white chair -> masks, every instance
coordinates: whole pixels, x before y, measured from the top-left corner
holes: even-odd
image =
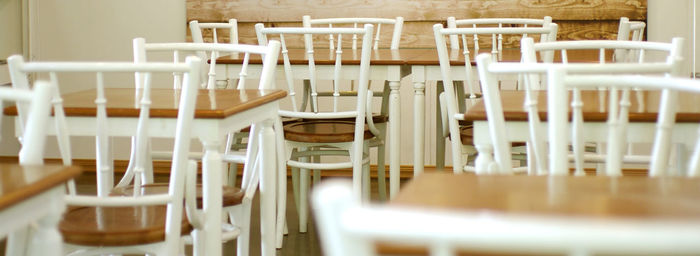
[[[465,28],[461,32],[448,35],[451,52],[461,50],[465,60],[474,60],[478,53],[489,51],[496,59],[501,60],[504,42],[511,45],[522,37],[534,37],[539,35],[539,42],[555,41],[558,29],[557,24],[553,23],[551,17],[546,16],[542,19],[512,18],[490,18],[468,19],[457,19],[451,16],[447,20],[447,29]],[[471,124],[464,121],[460,122],[461,143],[463,144],[462,154],[467,154],[467,159],[460,161],[454,161],[461,158],[454,158],[454,147],[460,142],[452,140],[449,130],[449,117],[446,99],[441,99],[444,88],[442,81],[438,81],[436,102],[440,102],[440,107],[435,109],[438,117],[436,125],[436,167],[443,168],[445,156],[445,137],[450,138],[453,145],[453,167],[455,171],[470,161],[475,152],[472,145],[472,133]],[[466,99],[474,99],[478,97],[478,79],[474,76],[475,72],[472,67],[471,62],[467,61],[464,68],[466,78],[462,81],[454,81],[454,89],[450,88],[457,99],[458,113],[464,113],[471,102]],[[467,91],[465,94],[464,83],[466,83]]]
[[[136,38],[133,43],[134,57],[135,62],[147,62],[148,56],[160,53],[166,53],[172,56],[174,62],[181,62],[184,57],[190,55],[196,55],[203,59],[209,59],[209,64],[204,63],[202,70],[207,73],[206,79],[202,79],[202,88],[213,89],[222,88],[217,86],[216,73],[216,59],[223,55],[242,55],[244,62],[243,68],[240,72],[234,89],[245,89],[250,87],[260,89],[258,84],[246,85],[252,78],[256,79],[260,77],[250,77],[248,74],[248,65],[251,54],[256,55],[256,53],[245,49],[241,51],[241,46],[234,44],[198,43],[146,43],[144,38]],[[226,149],[224,156],[224,161],[231,163],[230,170],[228,176],[228,184],[232,186],[236,184],[236,177],[237,173],[236,164],[242,164],[245,158],[246,143],[243,142],[248,135],[249,129],[248,128],[241,132],[231,133],[228,138]],[[152,155],[156,158],[170,158],[170,152],[154,151]],[[180,78],[177,75],[174,83],[174,87],[178,86]],[[195,157],[201,158],[201,154],[196,154]],[[135,85],[140,86],[141,80]]]
[[[676,255],[695,254],[699,248],[696,241],[700,237],[696,227],[680,222],[648,222],[644,219],[586,218],[526,216],[506,213],[502,214],[479,211],[451,211],[443,209],[434,209],[403,207],[388,205],[363,204],[353,198],[349,185],[337,181],[320,184],[313,192],[313,208],[318,225],[322,250],[327,256],[378,255],[375,247],[379,242],[393,246],[420,247],[425,248],[429,255],[442,256],[463,255],[460,250],[487,254],[570,255]],[[694,83],[696,93],[699,84]]]
[[[548,78],[551,87],[548,93],[548,113],[550,120],[548,124],[549,133],[550,169],[554,172],[568,168],[568,152],[567,147],[568,127],[581,127],[584,120],[579,118],[573,118],[571,125],[567,119],[569,90],[574,90],[574,96],[577,90],[605,87],[609,90],[610,99],[619,99],[610,101],[614,104],[608,104],[607,127],[607,152],[605,160],[606,174],[617,176],[622,174],[623,154],[626,148],[626,138],[631,135],[627,133],[627,125],[629,116],[625,108],[629,101],[629,91],[633,88],[641,88],[647,90],[661,90],[661,97],[659,103],[659,113],[657,117],[654,141],[649,168],[649,176],[666,176],[670,157],[672,129],[674,125],[679,94],[700,94],[700,82],[690,79],[654,76],[612,75],[569,75],[565,67],[552,67],[548,72]],[[690,155],[690,160],[686,169],[680,172],[693,177],[700,175],[700,141],[696,141],[696,147]],[[575,96],[571,105],[577,106],[571,110],[576,115],[580,115],[581,110],[579,106],[586,102],[576,102]],[[573,136],[580,135],[573,132]]]
[[[557,25],[551,22],[551,18],[546,18],[540,25],[541,20],[519,19],[497,19],[455,20],[451,17],[448,21],[452,28],[443,28],[442,24],[436,24],[433,28],[443,78],[444,90],[440,97],[441,118],[442,122],[437,129],[438,135],[437,143],[443,146],[438,145],[438,165],[444,165],[444,144],[445,136],[450,136],[454,173],[472,169],[468,164],[471,158],[476,152],[473,147],[472,125],[463,121],[463,114],[477,97],[477,84],[472,76],[473,70],[471,60],[472,54],[476,54],[480,51],[478,35],[490,35],[492,42],[491,52],[497,54],[502,51],[501,43],[504,34],[524,38],[534,35],[540,35],[540,41],[552,41],[556,39]],[[464,66],[452,71],[449,52],[446,41],[446,37],[450,38],[452,51],[462,49],[460,52],[465,60]],[[465,97],[464,85],[455,77],[455,72],[464,71],[468,90],[468,97]],[[475,27],[483,24],[495,24],[499,27]],[[465,25],[471,23],[474,27],[462,28],[456,28],[457,25]],[[521,27],[504,27],[504,24],[522,24]],[[538,24],[541,26],[528,27],[527,24]],[[470,36],[473,40],[473,46],[469,47]],[[495,59],[497,55],[492,55]]]
[[[313,19],[306,14],[302,19],[304,27],[351,27],[356,28],[364,26],[364,24],[373,24],[375,27],[372,49],[379,49],[381,44],[383,48],[395,49],[399,49],[403,25],[403,17],[397,17],[393,19],[385,18],[331,18]],[[379,112],[372,114],[372,121],[379,131],[377,138],[371,142],[370,147],[377,147],[377,175],[379,196],[380,200],[386,200],[385,144],[386,132],[386,124],[389,119],[388,112],[389,103],[388,100],[390,87],[388,81],[384,81],[383,86],[380,90],[373,90],[372,85],[370,81],[368,90],[372,90],[373,97],[382,97],[381,106]],[[387,26],[391,26],[391,36],[387,40],[383,40],[382,29],[382,25]],[[357,49],[358,41],[357,35],[353,35],[352,40],[351,49]],[[330,50],[334,50],[334,39],[332,35],[328,37],[328,45]],[[305,81],[305,99],[310,98],[309,83]],[[318,96],[332,96],[332,92],[317,92]],[[318,182],[320,178],[319,172],[314,172],[314,182]],[[302,102],[302,110],[306,104]],[[387,34],[385,27],[385,34]]]
[[[266,46],[230,44],[204,43],[146,43],[143,38],[135,38],[134,43],[134,57],[137,62],[146,62],[146,53],[165,52],[173,55],[176,62],[184,55],[193,54],[208,56],[210,62],[207,86],[210,90],[215,78],[215,66],[217,57],[226,54],[243,54],[244,63],[235,89],[246,89],[246,80],[250,80],[247,74],[249,60],[252,55],[259,55],[263,62],[263,70],[258,78],[260,82],[253,88],[260,89],[273,89],[273,78],[280,47],[279,42],[271,42]],[[238,238],[238,255],[247,255],[249,250],[250,217],[251,203],[257,187],[258,174],[245,173],[240,188],[236,187],[235,177],[238,172],[228,173],[229,177],[224,179],[230,181],[223,188],[224,193],[222,201],[224,209],[229,217],[229,223],[224,225],[224,240]],[[245,164],[247,169],[253,164],[246,153],[248,143],[242,143],[243,151],[235,151],[232,145],[232,136],[239,133],[231,131],[225,152],[222,156],[222,160],[234,164]],[[124,187],[131,183],[132,176],[125,175],[118,185],[122,187],[120,194],[130,194],[132,187]],[[166,184],[151,184],[148,186],[157,191],[159,187],[164,188]],[[246,138],[249,132],[248,128],[245,132]],[[201,186],[197,189],[201,192]],[[196,195],[202,195],[199,191]],[[201,197],[196,200],[201,201]]]
[[[8,60],[13,86],[20,88],[30,88],[28,74],[49,74],[50,82],[57,87],[53,93],[54,118],[57,135],[62,154],[67,155],[70,163],[70,152],[69,137],[66,128],[62,99],[58,90],[60,73],[87,73],[95,76],[94,88],[98,91],[94,99],[96,114],[96,148],[98,187],[98,196],[88,195],[71,195],[67,197],[67,204],[74,206],[69,208],[59,226],[64,238],[66,252],[76,252],[89,254],[130,253],[151,253],[157,255],[174,255],[180,251],[182,235],[188,234],[192,227],[183,216],[186,172],[196,172],[196,162],[188,162],[190,134],[198,85],[200,60],[195,57],[188,58],[184,64],[162,63],[50,62],[25,63],[21,56],[11,56]],[[146,78],[142,88],[135,94],[138,99],[140,112],[138,120],[135,124],[135,157],[131,160],[136,162],[134,169],[137,173],[145,169],[147,156],[146,146],[149,136],[146,128],[151,122],[149,117],[151,97],[151,78],[158,73],[184,73],[181,95],[179,99],[178,115],[169,186],[166,192],[160,194],[146,195],[134,194],[128,197],[106,196],[113,181],[108,130],[115,127],[108,127],[110,118],[107,114],[107,100],[104,92],[106,77],[113,77],[117,73],[126,74],[139,73]],[[138,184],[141,176],[137,174],[135,183]],[[115,129],[132,129],[126,127]]]
[[[44,81],[38,81],[32,90],[27,89],[9,88],[0,88],[0,104],[6,102],[15,103],[18,109],[21,109],[18,123],[23,132],[19,138],[21,144],[21,148],[18,155],[19,159],[19,165],[39,165],[43,164],[44,148],[46,137],[46,130],[45,128],[48,124],[51,96],[53,89],[52,85]],[[29,229],[23,228],[15,231],[8,236],[7,245],[5,249],[5,255],[21,255],[27,252],[27,255],[39,255],[48,253],[45,248],[35,248],[28,245],[27,236]],[[51,234],[42,233],[43,237],[48,240],[57,239],[52,241],[42,241],[48,243],[61,243],[61,241]],[[4,113],[0,111],[0,122]],[[24,212],[18,212],[20,215]]]
[[[284,125],[284,133],[277,133],[278,141],[286,141],[286,164],[292,168],[294,190],[300,221],[300,232],[306,232],[308,215],[306,198],[309,184],[309,170],[340,169],[352,168],[355,196],[367,199],[369,195],[369,143],[379,132],[373,125],[367,105],[371,103],[368,91],[368,78],[373,26],[368,24],[361,28],[265,28],[263,24],[256,24],[256,31],[260,45],[268,44],[270,38],[279,38],[282,42],[282,53],[287,84],[293,109],[280,111],[281,118],[295,118],[303,120]],[[303,36],[307,52],[310,78],[309,83],[312,111],[306,112],[300,108],[297,101],[294,84],[291,78],[291,68],[285,39],[293,38]],[[331,74],[324,74],[315,68],[313,35],[334,35],[336,48],[335,55],[335,65]],[[360,73],[348,74],[342,72],[342,48],[346,39],[355,35],[362,36]],[[326,105],[320,104],[316,92],[322,90],[326,88],[334,92],[332,99],[328,100]],[[358,80],[356,87],[347,89],[340,88],[339,80]],[[347,90],[358,96],[352,99],[340,96],[340,90]],[[278,197],[280,203],[277,208],[282,211],[286,208],[285,196]],[[314,156],[322,156],[321,162],[316,164],[307,160]],[[286,172],[279,172],[279,180],[286,180]],[[279,191],[285,191],[286,183],[278,183]],[[323,163],[328,156],[333,163]],[[285,213],[280,212],[278,217],[283,218]],[[279,170],[286,170],[283,164]],[[282,226],[278,222],[278,229]]]
[[[575,41],[566,41],[535,43],[531,40],[523,40],[521,47],[523,51],[523,62],[530,63],[542,62],[547,63],[561,63],[570,66],[570,73],[594,73],[603,74],[607,73],[624,74],[655,74],[661,76],[677,76],[681,69],[683,38],[674,38],[671,43],[646,42],[642,41],[597,40]],[[572,143],[575,162],[576,175],[584,175],[583,162],[600,162],[601,156],[597,154],[589,154],[585,152],[586,145],[581,137]],[[569,56],[575,54],[591,54],[598,57],[599,62],[586,64],[568,62]],[[527,80],[532,84],[529,90],[548,89],[546,82],[536,75],[530,75]],[[625,157],[625,163],[645,163],[649,160],[648,156],[629,155]],[[534,160],[537,164],[542,163],[543,147],[535,143],[534,153]],[[525,106],[533,119],[536,114],[536,99],[530,98]],[[640,98],[641,93],[635,92],[640,103],[638,107],[642,110],[645,106],[644,100]],[[631,55],[637,56],[634,61],[627,61],[613,62],[613,60],[629,60]],[[533,142],[536,143],[542,139],[532,137]],[[482,85],[489,82],[482,81]],[[604,95],[600,94],[601,100]],[[539,136],[535,134],[530,135]]]
[[[191,34],[192,40],[195,43],[223,43],[238,44],[238,28],[236,19],[229,19],[227,23],[218,23],[214,22],[208,23],[201,23],[197,20],[193,20],[189,22],[189,26]],[[219,41],[219,32],[225,32],[221,34],[228,35],[228,41]],[[211,35],[211,38],[207,39],[204,38],[204,34]]]
[[[621,17],[618,29],[617,40],[643,41],[643,40],[646,23],[642,21],[631,21],[626,17]]]

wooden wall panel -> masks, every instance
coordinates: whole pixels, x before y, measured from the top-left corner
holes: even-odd
[[[449,15],[461,18],[498,17],[521,17],[540,18],[549,14],[559,26],[558,40],[601,39],[614,39],[617,31],[618,21],[621,16],[626,16],[633,20],[646,20],[647,0],[470,0],[346,0],[264,0],[260,1],[242,0],[187,0],[187,19],[208,22],[223,22],[231,18],[237,18],[239,22],[239,36],[242,43],[256,43],[253,27],[256,22],[264,22],[266,26],[283,27],[301,25],[299,21],[303,15],[308,14],[314,17],[389,17],[402,16],[406,19],[402,38],[401,47],[421,48],[434,46],[432,31],[433,24],[445,21]],[[383,29],[385,39],[389,37],[390,30]],[[291,43],[289,47],[302,46],[300,40],[297,45]],[[387,47],[390,42],[386,41],[382,47]]]
[[[615,39],[618,26],[618,20],[609,21],[558,21],[557,24],[559,25],[558,40],[607,39]],[[437,22],[426,21],[416,22],[407,22],[404,27],[401,44],[401,48],[429,48],[434,47],[434,40],[432,32],[432,26]],[[239,40],[241,43],[254,44],[258,44],[254,30],[255,23],[249,22],[239,23]],[[272,26],[278,27],[297,26],[301,26],[301,23],[295,22],[274,22],[272,23],[265,23],[265,27]],[[379,46],[389,48],[390,40],[385,40],[391,37],[391,30],[383,28],[381,37],[385,39],[379,42],[383,43]],[[519,43],[518,39],[511,39],[505,38],[505,47],[516,47]],[[303,43],[301,39],[297,40],[292,40],[288,39],[288,47],[303,47]],[[220,34],[219,37],[226,37],[226,34]],[[188,30],[188,41],[191,41]],[[487,46],[491,42],[484,42]],[[205,38],[207,33],[205,32]]]
[[[450,16],[463,18],[500,17],[525,17],[540,18],[546,15],[552,16],[555,20],[615,20],[622,16],[626,16],[634,20],[645,20],[647,0],[429,0],[270,0],[187,0],[188,20],[194,19],[210,21],[222,21],[232,18],[236,18],[240,21],[251,22],[262,21],[266,22],[295,21],[300,20],[302,15],[309,15],[320,18],[333,17],[391,17],[402,16],[408,21],[434,21],[443,20]]]

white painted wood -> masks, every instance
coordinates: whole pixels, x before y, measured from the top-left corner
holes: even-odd
[[[434,34],[440,62],[442,81],[444,85],[445,100],[447,112],[447,120],[443,122],[448,124],[450,137],[452,149],[453,171],[459,173],[472,168],[466,168],[467,159],[462,156],[475,153],[473,147],[463,145],[461,141],[459,121],[469,105],[476,99],[477,85],[472,76],[473,70],[471,61],[466,61],[464,67],[458,67],[454,69],[463,69],[466,76],[465,82],[468,89],[468,95],[464,96],[463,89],[458,88],[462,84],[456,85],[454,80],[459,80],[452,72],[447,45],[445,38],[449,37],[452,49],[461,49],[466,60],[471,60],[471,51],[479,53],[478,35],[492,35],[492,57],[498,60],[500,50],[499,46],[503,35],[518,35],[524,38],[535,35],[540,35],[540,40],[547,42],[556,40],[557,25],[552,23],[549,17],[542,20],[526,19],[488,19],[462,20],[448,19],[448,29],[443,28],[442,24],[434,24]],[[483,24],[490,25],[496,25],[499,27],[476,27]],[[510,24],[520,25],[524,27],[502,27]],[[510,163],[510,157],[503,159],[498,158],[506,163]],[[472,47],[468,43],[468,37],[473,37]],[[473,26],[466,28],[456,28],[460,25],[468,25]],[[511,167],[503,167],[505,172],[510,172]],[[437,143],[443,142],[445,138],[438,138]],[[536,24],[541,27],[527,27]],[[491,82],[499,83],[497,79]],[[490,78],[498,79],[495,75]]]
[[[700,250],[698,228],[700,224],[695,221],[680,222],[659,220],[635,219],[617,220],[563,216],[539,216],[516,214],[486,214],[480,211],[471,211],[453,212],[441,210],[401,207],[361,203],[353,198],[349,184],[339,181],[323,183],[313,192],[314,212],[318,222],[322,248],[325,255],[333,256],[358,255],[377,255],[375,248],[377,242],[383,242],[398,246],[419,246],[427,249],[429,255],[458,255],[457,250],[475,251],[494,253],[521,253],[569,255],[598,255],[623,254],[627,255],[648,254],[692,254]]]
[[[255,24],[260,44],[267,44],[269,39],[276,38],[281,40],[285,74],[288,82],[287,89],[291,97],[296,96],[292,70],[287,52],[285,36],[304,35],[305,44],[309,62],[307,67],[311,102],[311,112],[305,112],[303,107],[296,105],[299,101],[293,101],[294,107],[290,110],[280,111],[280,117],[287,118],[322,119],[345,118],[355,118],[354,142],[326,143],[308,143],[286,140],[287,147],[291,152],[291,158],[285,159],[288,166],[294,167],[293,172],[300,168],[301,179],[298,199],[300,229],[303,233],[306,229],[308,216],[306,194],[308,187],[308,170],[348,168],[353,168],[354,193],[358,198],[362,197],[362,179],[363,166],[369,165],[369,157],[363,153],[364,144],[369,143],[363,139],[368,94],[369,68],[369,60],[371,49],[373,25],[365,24],[363,28],[266,28],[261,24]],[[323,85],[320,78],[331,80],[329,91],[334,91],[334,102],[340,96],[337,81],[347,77],[341,77],[343,39],[354,35],[362,37],[361,63],[358,71],[352,79],[358,81],[356,87],[351,89],[357,95],[346,109],[337,104],[323,107],[318,104],[318,92]],[[316,66],[313,58],[314,46],[311,35],[333,36],[336,53],[336,63],[331,66]],[[332,163],[314,163],[307,160],[312,155],[342,155],[349,156],[349,160],[341,159]],[[286,178],[286,174],[278,178]],[[277,199],[284,200],[285,196]],[[278,227],[278,233],[282,230]],[[347,72],[342,73],[347,76]]]

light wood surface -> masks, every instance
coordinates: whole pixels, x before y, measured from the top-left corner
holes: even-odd
[[[629,122],[655,122],[657,118],[660,95],[660,91],[632,91],[630,97]],[[607,120],[607,103],[609,99],[606,97],[601,105],[599,94],[603,93],[607,96],[607,92],[591,91],[582,91],[583,111],[584,121],[595,122],[603,122]],[[504,118],[508,121],[528,121],[527,114],[524,109],[525,91],[509,91],[505,90],[500,92],[503,106]],[[700,122],[700,107],[697,103],[700,99],[699,95],[680,94],[678,101],[678,111],[676,117],[676,122]],[[485,106],[482,100],[478,99],[476,103],[468,109],[464,118],[468,121],[486,120]],[[541,120],[546,120],[547,106],[547,100],[546,91],[539,91],[537,96],[538,100],[538,111]],[[635,94],[640,93],[645,102],[644,107],[640,110],[640,105]]]
[[[257,44],[253,27],[255,23],[264,22],[266,27],[301,27],[301,19],[304,14],[316,18],[357,17],[375,17],[394,18],[400,15],[405,19],[400,46],[410,48],[435,47],[432,29],[434,23],[444,23],[449,15],[459,19],[476,18],[514,17],[525,18],[542,18],[547,15],[552,16],[554,22],[559,25],[557,40],[615,39],[618,27],[619,18],[624,16],[634,20],[646,21],[647,11],[647,1],[643,0],[544,1],[528,0],[508,0],[500,1],[480,0],[458,1],[432,1],[410,0],[368,1],[351,0],[339,2],[294,0],[288,1],[214,0],[207,1],[187,0],[187,20],[197,20],[207,22],[225,22],[230,18],[237,18],[239,26],[239,39],[240,43]],[[390,30],[382,30],[383,38],[390,38]],[[288,47],[303,47],[303,41],[297,41],[298,45],[288,45]],[[517,47],[518,44],[512,45],[506,42],[506,47]],[[388,48],[388,44],[379,46]]]
[[[292,122],[284,126],[284,135],[287,140],[300,142],[319,143],[353,142],[354,138],[354,131],[355,125],[354,121],[322,120],[308,120],[306,121]],[[365,125],[364,138],[365,140],[370,139],[374,136]]]
[[[619,218],[632,218],[662,220],[700,220],[700,183],[700,179],[675,177],[656,178],[644,177],[617,177],[595,176],[578,177],[570,176],[497,176],[455,175],[451,173],[425,173],[408,183],[389,204],[396,206],[402,206],[445,209],[463,211],[476,211],[497,214],[501,213],[531,215],[571,216],[608,219]]]
[[[67,210],[59,227],[65,242],[73,244],[96,246],[100,245],[109,246],[118,246],[142,244],[163,241],[165,237],[166,205],[154,205],[152,206],[126,207],[71,207]],[[189,234],[192,228],[186,217],[182,218],[181,235]]]
[[[81,173],[81,168],[74,166],[66,166],[54,164],[27,166],[21,166],[17,164],[9,163],[0,163],[0,211],[10,207],[26,199],[66,182]]]
[[[378,49],[371,52],[371,65],[404,65],[407,60],[425,54],[430,51],[435,51],[435,49],[401,49],[397,50],[383,49]],[[335,51],[321,48],[314,50],[314,62],[318,65],[335,65]],[[308,64],[308,60],[306,52],[303,48],[289,48],[288,53],[291,65],[301,65]],[[360,65],[361,55],[361,50],[344,49],[341,57],[343,65]],[[241,64],[243,60],[243,55],[232,56],[228,55],[217,59],[217,64]],[[260,56],[250,56],[249,64],[262,64]],[[281,65],[284,64],[284,60],[280,57],[277,64]]]
[[[371,57],[371,65],[430,65],[439,66],[439,61],[436,48],[403,48],[397,50],[383,49],[373,50]],[[598,61],[598,50],[574,50],[568,52],[568,57],[570,61],[583,62],[594,62]],[[314,53],[314,60],[317,65],[331,65],[335,64],[335,53],[331,52],[327,49],[316,49]],[[308,64],[308,60],[305,50],[300,48],[291,48],[287,50],[290,57],[290,64],[295,65],[303,65]],[[343,65],[360,65],[360,50],[343,49],[342,61]],[[520,49],[510,48],[503,49],[500,61],[509,62],[515,62],[520,61]],[[465,65],[464,56],[461,50],[450,50],[450,65]],[[244,61],[242,55],[236,56],[224,56],[217,59],[217,64],[240,64]],[[261,59],[257,56],[251,56],[250,61],[251,64],[262,64]],[[559,53],[555,53],[555,62],[559,62],[561,58]],[[470,58],[473,65],[476,65],[473,54],[473,52]],[[612,60],[612,52],[608,52],[607,59]],[[280,58],[277,63],[283,65],[283,59]],[[479,53],[487,53],[490,51],[486,50]]]
[[[285,97],[287,91],[275,90],[199,90],[196,103],[195,118],[210,118],[221,119],[244,111]],[[105,93],[107,100],[107,114],[111,117],[137,117],[140,110],[135,107],[137,98],[133,88],[106,88]],[[96,91],[92,89],[62,95],[64,110],[67,116],[96,116],[95,98]],[[180,90],[171,89],[152,89],[152,103],[150,113],[150,117],[177,117],[177,108]],[[6,115],[17,115],[15,106],[4,109]]]

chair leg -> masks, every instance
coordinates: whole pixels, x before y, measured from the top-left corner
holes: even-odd
[[[285,232],[286,222],[286,210],[287,188],[287,174],[286,161],[290,156],[286,153],[291,151],[285,152],[285,147],[283,131],[281,120],[278,118],[275,122],[274,127],[277,146],[277,165],[278,175],[277,182],[278,180],[277,191],[277,209],[276,232],[276,248],[281,248],[283,243],[283,235],[287,233]]]
[[[10,234],[8,237],[6,245],[5,255],[26,255],[27,247],[27,243],[29,240],[29,233],[30,231],[28,227],[24,227]]]
[[[365,202],[369,202],[370,198],[370,178],[369,161],[367,164],[363,164],[362,167],[362,200]],[[363,159],[365,156],[369,157],[369,148],[368,143],[364,143],[363,150]]]
[[[241,206],[242,208],[240,214],[240,220],[234,220],[232,215],[230,215],[231,219],[230,218],[231,223],[236,223],[238,228],[240,229],[240,233],[237,239],[237,256],[245,256],[249,255],[250,239],[250,230],[251,222],[250,224],[251,215],[251,203],[245,203]]]
[[[385,144],[383,143],[377,147],[377,177],[378,181],[379,199],[382,200],[387,200],[386,191],[386,179],[385,148]],[[383,142],[386,137],[386,125],[379,126],[380,133],[383,137],[381,138]]]
[[[228,174],[228,179],[227,184],[230,186],[236,186],[237,180],[238,168],[237,163],[229,163]]]
[[[445,166],[445,136],[443,133],[442,120],[441,122],[442,115],[440,106],[436,106],[436,145],[436,160],[435,164],[437,170],[443,170]],[[436,102],[440,103],[439,96],[444,90],[444,86],[442,81],[438,81],[436,88]]]
[[[310,177],[309,176],[309,169],[305,169],[301,168],[300,171],[299,196],[299,206],[298,210],[299,216],[299,230],[302,234],[307,232],[308,212],[308,197],[307,199],[308,194]],[[301,160],[307,162],[308,158]]]
[[[313,185],[317,185],[320,181],[320,176],[321,170],[317,169],[314,169],[313,172]],[[315,155],[317,156],[313,156],[313,163],[320,163],[321,159],[321,156],[319,155]]]

